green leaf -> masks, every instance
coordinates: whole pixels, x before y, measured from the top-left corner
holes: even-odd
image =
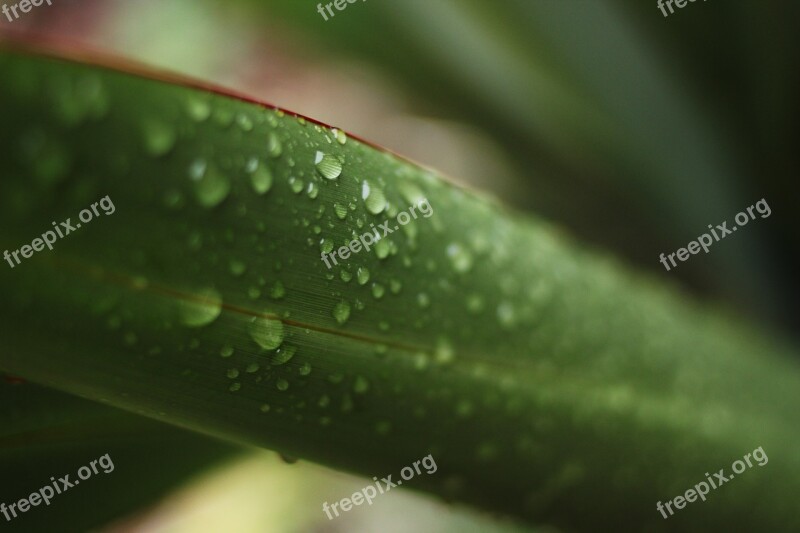
[[[404,485],[527,520],[581,530],[626,526],[651,530],[664,520],[654,508],[761,445],[771,464],[754,469],[669,520],[678,528],[786,528],[799,525],[794,496],[800,488],[799,416],[800,374],[786,347],[600,255],[583,249],[550,225],[513,213],[476,193],[454,187],[431,172],[322,125],[221,94],[61,60],[4,51],[0,57],[0,110],[4,123],[0,139],[0,250],[17,250],[54,226],[109,197],[80,228],[12,268],[3,264],[0,369],[49,386],[187,428],[374,477],[394,474],[430,453],[439,467],[434,474],[417,476]],[[387,220],[392,231],[379,245],[326,268],[320,251],[335,250]],[[426,198],[432,212],[393,231],[397,214],[420,204]]]

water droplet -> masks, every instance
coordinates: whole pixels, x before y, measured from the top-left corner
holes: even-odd
[[[226,344],[222,347],[220,351],[220,355],[224,358],[227,358],[232,356],[234,352],[234,348],[231,346]]]
[[[342,163],[334,156],[318,151],[317,150],[315,158],[315,163],[317,171],[325,178],[329,180],[335,180],[342,174]]]
[[[434,354],[436,362],[443,365],[448,364],[454,360],[455,353],[453,348],[449,341],[445,337],[440,337],[437,342]]]
[[[351,310],[349,305],[346,301],[342,300],[334,307],[332,314],[333,316],[340,325],[345,323],[349,318]]]
[[[342,280],[342,281],[347,282],[351,281],[352,277],[352,275],[349,271],[342,269],[340,272],[340,276]]]
[[[429,358],[427,354],[423,352],[417,352],[414,356],[413,362],[414,364],[414,368],[419,371],[422,371],[427,369],[430,363]]]
[[[277,348],[282,344],[284,336],[284,328],[283,323],[279,320],[263,317],[254,317],[249,326],[249,333],[251,337],[258,345],[267,350],[273,350]]]
[[[202,122],[208,119],[211,114],[211,107],[208,101],[196,96],[192,96],[187,100],[186,107],[187,112],[191,119],[197,122]]]
[[[468,272],[472,266],[473,260],[471,255],[467,248],[457,243],[453,243],[448,246],[447,250],[447,254],[454,268],[457,272],[464,273]]]
[[[468,417],[472,414],[474,409],[472,403],[467,400],[462,400],[457,403],[456,410],[457,415],[464,418]]]
[[[243,262],[232,258],[229,262],[229,266],[231,274],[238,277],[242,275],[246,270],[246,264]]]
[[[497,310],[497,314],[498,320],[501,326],[506,329],[513,327],[516,321],[516,314],[513,306],[508,302],[504,301],[498,305]]]
[[[419,306],[419,307],[424,309],[429,307],[431,303],[431,302],[430,298],[427,293],[422,292],[417,295],[417,302]]]
[[[243,113],[239,113],[236,117],[236,121],[239,126],[243,131],[247,132],[252,131],[253,127],[253,122],[251,118],[247,115]]]
[[[385,293],[385,288],[381,285],[377,283],[373,283],[371,292],[374,298],[379,299],[383,297]]]
[[[376,255],[379,259],[384,259],[388,257],[391,250],[391,246],[389,240],[382,239],[376,243],[374,247]]]
[[[226,176],[218,171],[214,166],[206,164],[205,160],[199,159],[192,163],[189,169],[189,177],[193,181],[195,197],[199,205],[209,208],[215,207],[224,201],[227,197],[230,191],[230,182]]]
[[[391,281],[390,279],[390,289],[393,294],[399,294],[402,289],[402,283],[401,281],[396,279],[392,279]]]
[[[173,127],[167,123],[157,119],[148,119],[142,122],[142,131],[145,149],[149,155],[157,157],[168,154],[174,147],[177,137],[176,133]]]
[[[222,298],[219,292],[212,288],[207,288],[201,290],[190,298],[186,300],[182,300],[179,305],[179,312],[181,321],[185,326],[192,327],[202,327],[214,322],[221,313],[222,307]]]
[[[239,372],[237,368],[232,368],[228,370],[226,374],[229,379],[235,379],[239,376]]]
[[[312,369],[310,363],[306,362],[298,369],[298,373],[303,376],[309,375],[311,373]]]
[[[252,158],[249,162],[246,170],[250,175],[250,180],[252,188],[257,194],[262,195],[266,194],[271,189],[273,181],[273,177],[271,171],[266,165],[260,164],[257,158]]]
[[[260,365],[254,362],[249,364],[246,368],[246,373],[252,374],[258,372],[260,369]]]
[[[288,181],[290,186],[293,192],[297,194],[301,193],[304,187],[304,182],[300,179],[294,176],[290,176]]]
[[[345,145],[347,141],[347,136],[345,132],[339,129],[334,128],[333,131],[335,137],[338,143],[342,145]]]
[[[330,397],[326,395],[322,395],[319,399],[318,404],[319,407],[324,408],[328,407],[330,404]]]
[[[269,155],[273,158],[277,158],[281,156],[282,152],[282,145],[280,140],[277,134],[273,132],[268,133],[267,146],[267,151]]]
[[[401,181],[398,187],[401,194],[404,199],[408,202],[413,205],[418,205],[420,201],[422,201],[426,199],[424,195],[420,189],[415,185],[406,181]]]
[[[467,308],[470,313],[475,314],[479,313],[483,310],[484,306],[484,302],[482,296],[475,294],[471,294],[467,299]]]
[[[358,394],[362,394],[366,393],[369,389],[370,385],[367,379],[360,375],[356,376],[353,388],[354,392]]]
[[[342,412],[349,412],[353,410],[354,404],[352,398],[349,394],[345,394],[342,399],[341,405],[340,407]]]
[[[229,390],[231,392],[235,392],[241,389],[241,383],[237,382],[235,382],[230,385]]]
[[[316,182],[310,182],[308,185],[307,189],[307,193],[310,199],[316,199],[319,193],[319,187]]]
[[[373,184],[365,180],[362,184],[362,198],[365,202],[366,207],[369,212],[375,215],[379,214],[385,210],[387,206],[387,202],[384,194],[382,190]]]
[[[348,210],[346,206],[343,205],[338,203],[334,203],[334,210],[336,215],[340,220],[344,220],[346,219],[348,214]]]
[[[281,281],[276,281],[270,290],[270,297],[273,299],[280,299],[284,297],[286,292],[285,288]]]
[[[282,378],[277,380],[276,384],[276,388],[280,391],[286,391],[289,387],[289,382],[285,379]]]
[[[220,127],[224,128],[228,128],[232,124],[234,120],[234,116],[233,111],[225,107],[218,107],[213,110],[213,116],[215,121]]]
[[[271,408],[269,404],[262,404],[259,409],[262,413],[266,413],[270,411]]]
[[[277,366],[285,364],[293,358],[297,351],[297,347],[290,345],[288,346],[284,346],[277,350],[271,359],[271,363],[273,366]]]
[[[326,254],[330,253],[334,248],[334,243],[332,239],[328,239],[322,238],[320,241],[320,251]]]
[[[368,282],[370,278],[370,274],[369,270],[365,267],[359,267],[356,274],[357,276],[357,280],[360,285],[364,285]]]

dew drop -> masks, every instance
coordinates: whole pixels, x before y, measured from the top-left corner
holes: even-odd
[[[376,255],[379,259],[384,259],[388,257],[391,250],[391,246],[389,241],[382,239],[376,243],[374,248]]]
[[[319,193],[319,186],[313,181],[308,184],[307,190],[307,194],[310,199],[316,199]]]
[[[360,375],[355,378],[353,389],[356,394],[362,394],[366,393],[369,389],[370,385],[367,379]]]
[[[470,252],[463,246],[457,243],[453,243],[448,246],[447,250],[447,254],[455,270],[460,273],[466,273],[471,269],[473,262]]]
[[[293,358],[297,351],[297,348],[294,346],[288,345],[290,346],[284,346],[277,350],[270,361],[273,366],[277,366],[285,364]]]
[[[301,193],[304,187],[304,182],[300,179],[294,176],[290,176],[288,181],[291,188],[293,192],[297,194]]]
[[[370,279],[370,274],[369,270],[365,267],[359,267],[356,274],[358,283],[361,285],[365,285]]]
[[[281,281],[276,281],[273,285],[270,290],[270,297],[273,299],[282,299],[285,295],[286,291],[284,286]]]
[[[254,317],[249,326],[249,333],[251,337],[258,345],[267,350],[273,350],[277,348],[282,344],[284,336],[284,328],[283,323],[279,320],[263,317]]]
[[[208,208],[216,207],[226,199],[230,191],[231,184],[227,177],[218,171],[214,166],[208,165],[201,158],[192,163],[189,169],[189,176],[194,184],[194,189],[195,197],[199,205]]]
[[[167,123],[157,119],[147,119],[142,124],[142,131],[145,149],[149,155],[156,157],[163,156],[169,153],[174,147],[177,137],[174,128]]]
[[[350,305],[346,301],[342,300],[335,306],[332,312],[333,316],[340,325],[344,324],[349,318],[351,310]]]
[[[239,113],[236,117],[236,122],[241,129],[246,132],[252,131],[253,127],[253,122],[251,118],[247,115],[243,113]]]
[[[192,327],[202,327],[210,324],[216,320],[221,313],[222,307],[222,298],[219,292],[212,288],[207,288],[201,290],[190,299],[182,300],[179,305],[179,313],[181,321],[185,326]]]
[[[371,291],[374,298],[376,299],[380,299],[384,296],[385,292],[385,288],[381,285],[377,283],[373,283]]]
[[[343,205],[338,203],[334,203],[334,211],[336,215],[340,220],[344,220],[346,219],[348,214],[348,210],[346,206]]]
[[[424,309],[429,307],[431,303],[430,297],[429,297],[427,293],[422,292],[417,295],[417,303],[419,307]]]
[[[273,132],[269,132],[267,140],[267,151],[271,158],[277,158],[281,156],[283,148],[280,140],[277,134]]]
[[[482,296],[475,294],[471,294],[467,299],[467,308],[470,313],[475,314],[479,313],[483,310],[484,306],[484,302]]]
[[[366,207],[369,212],[375,215],[382,213],[387,208],[387,202],[384,194],[382,190],[373,184],[372,184],[366,180],[362,184],[362,198],[365,202]]]
[[[434,354],[436,362],[443,365],[448,364],[454,360],[455,351],[449,341],[445,337],[440,337],[437,342]]]
[[[508,302],[504,301],[498,305],[497,310],[497,317],[500,324],[503,328],[508,329],[514,326],[516,319],[516,314],[513,306]]]
[[[303,376],[309,375],[311,373],[312,369],[310,363],[306,362],[298,369],[298,373]]]
[[[276,388],[280,391],[286,391],[289,387],[289,382],[285,379],[282,378],[277,380],[276,384]]]
[[[333,132],[338,143],[342,145],[345,145],[347,141],[347,136],[345,132],[339,129],[333,129]]]
[[[320,251],[326,254],[330,253],[333,249],[334,247],[334,243],[332,239],[326,239],[324,238],[320,240]]]
[[[342,174],[342,163],[334,156],[318,151],[317,150],[315,158],[315,165],[318,172],[325,178],[329,180],[335,180]]]
[[[253,157],[248,164],[247,170],[250,175],[250,182],[253,189],[257,194],[262,195],[266,194],[271,189],[273,181],[273,177],[271,172],[267,166],[259,163],[257,159]],[[255,164],[252,163],[254,160]]]
[[[202,122],[208,119],[211,114],[211,106],[207,100],[193,96],[187,100],[186,107],[186,111],[191,119],[197,122]]]
[[[421,190],[415,185],[411,183],[403,181],[399,185],[398,187],[401,194],[404,199],[411,204],[418,205],[420,201],[425,200],[425,197]]]
[[[402,289],[402,283],[401,281],[396,279],[392,279],[391,281],[390,279],[390,289],[393,294],[399,294]]]
[[[232,275],[237,277],[243,275],[246,270],[246,264],[243,262],[232,258],[229,262],[229,268]]]
[[[226,344],[221,348],[220,353],[221,357],[226,358],[228,358],[232,356],[234,352],[234,348],[231,346]]]

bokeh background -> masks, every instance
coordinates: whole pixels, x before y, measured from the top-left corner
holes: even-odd
[[[800,71],[800,5],[791,1],[694,3],[665,19],[653,2],[597,0],[372,0],[356,3],[324,22],[312,0],[55,0],[11,23],[0,17],[0,35],[98,51],[215,83],[331,124],[440,171],[456,181],[492,194],[511,206],[555,221],[575,237],[783,337],[798,341],[798,285],[800,230],[797,214]],[[254,451],[222,462],[178,488],[164,489],[160,501],[107,527],[107,531],[407,531],[410,519],[420,531],[516,530],[514,526],[407,492],[390,493],[365,512],[351,513],[329,524],[322,513],[310,517],[307,510],[342,497],[363,486],[365,481],[303,463],[290,464],[271,453]],[[659,253],[670,253],[763,198],[773,213],[667,273],[658,261]]]

